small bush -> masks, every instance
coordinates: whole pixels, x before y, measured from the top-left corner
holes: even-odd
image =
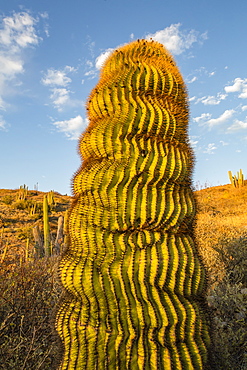
[[[47,259],[37,260],[33,263],[25,264],[16,268],[7,274],[0,275],[0,356],[1,359],[0,369],[9,370],[17,369],[20,370],[39,370],[55,369],[57,365],[57,344],[52,322],[53,310],[60,295],[60,287],[55,276],[55,270],[57,266],[56,259],[51,258]]]
[[[6,195],[1,198],[1,199],[4,204],[9,205],[13,203],[14,197],[10,195]]]
[[[225,275],[208,297],[208,301],[213,311],[212,323],[214,328],[213,333],[213,344],[218,365],[217,369],[222,370],[247,370],[247,236],[242,236],[238,238],[229,241],[222,238],[221,243],[220,254],[225,267]]]
[[[26,241],[27,238],[32,239],[32,227],[22,227],[24,228],[20,228],[16,229],[16,236],[19,240],[23,240]]]
[[[24,210],[28,209],[31,205],[31,201],[23,200],[19,200],[17,201],[13,203],[12,202],[12,207],[15,209],[20,210]]]

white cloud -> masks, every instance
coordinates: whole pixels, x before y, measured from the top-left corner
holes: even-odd
[[[200,102],[204,104],[205,105],[214,105],[219,104],[220,100],[216,100],[214,96],[205,96],[203,97],[198,99],[196,103]]]
[[[85,64],[90,68],[93,68],[94,65],[92,61],[88,60],[87,60]]]
[[[223,100],[227,97],[227,94],[218,93],[217,96],[205,96],[201,98],[198,98],[196,102],[194,103],[196,104],[200,102],[204,104],[205,105],[218,105]]]
[[[241,107],[242,111],[243,111],[247,110],[247,105]]]
[[[242,92],[239,96],[239,98],[246,99],[247,99],[247,85],[246,83],[245,87],[244,87]]]
[[[227,110],[217,118],[211,118],[212,115],[209,113],[202,113],[201,116],[193,118],[193,121],[201,125],[207,125],[210,127],[211,127],[222,124],[226,122],[232,117],[235,112],[235,110],[231,109],[232,110]]]
[[[209,113],[202,113],[201,116],[193,118],[193,122],[194,120],[195,122],[200,124],[204,123],[211,118],[211,114]]]
[[[51,93],[50,97],[53,102],[53,103],[58,110],[61,110],[61,106],[67,103],[68,103],[69,99],[70,99],[69,95],[70,91],[65,88],[55,88],[50,91],[52,91],[52,95]]]
[[[22,73],[24,70],[23,65],[23,61],[18,58],[18,56],[1,53],[0,56],[0,69],[1,79],[5,81],[13,79],[16,75],[17,74]]]
[[[25,66],[24,50],[29,47],[37,46],[42,39],[37,35],[36,27],[39,20],[39,18],[34,18],[27,12],[21,12],[19,13],[15,13],[11,16],[3,17],[0,22],[0,94],[2,103],[7,93],[10,91],[10,83],[16,86],[17,85],[16,78],[25,72],[24,66]]]
[[[152,39],[161,43],[173,54],[178,55],[182,53],[186,50],[191,48],[193,44],[198,42],[202,42],[208,38],[206,33],[201,34],[193,29],[189,31],[180,31],[181,23],[176,24],[172,24],[164,29],[160,30],[153,34],[148,34],[145,39]]]
[[[238,97],[243,99],[247,98],[247,78],[243,79],[239,78],[235,78],[233,82],[233,85],[225,86],[225,91],[228,93],[232,93],[237,92],[239,93]]]
[[[84,75],[84,76],[89,77],[91,78],[89,79],[91,79],[95,78],[98,74],[98,71],[93,68],[92,70],[87,71]]]
[[[2,97],[0,95],[0,110],[5,111],[6,109],[7,103],[3,101]]]
[[[5,17],[2,21],[3,27],[0,31],[0,43],[5,47],[14,52],[19,50],[19,48],[24,48],[33,45],[38,44],[39,38],[36,33],[35,27],[34,27],[38,20],[34,18],[26,12],[22,13],[14,13],[12,17]]]
[[[214,152],[217,148],[215,145],[215,143],[210,143],[210,145],[209,143],[207,147],[203,152],[203,153],[210,154],[214,154]]]
[[[194,72],[190,74],[186,77],[186,81],[187,83],[191,83],[197,80],[200,80],[205,77],[205,76],[210,78],[216,74],[216,72],[214,71],[211,72],[206,69],[206,68],[202,66],[202,67],[199,68],[194,70]]]
[[[70,77],[67,76],[68,73],[76,72],[76,68],[67,65],[64,69],[58,70],[52,68],[48,69],[45,74],[44,78],[41,79],[41,83],[46,86],[48,86],[51,93],[50,98],[54,107],[60,111],[66,106],[81,106],[85,103],[79,100],[73,100],[70,96],[71,92],[68,86],[72,81]]]
[[[74,72],[75,70],[75,68],[70,66],[67,66],[62,70],[48,69],[46,73],[44,78],[40,81],[45,85],[50,86],[56,86],[54,85],[61,86],[66,86],[71,82],[71,78],[69,78],[66,74],[70,72]]]
[[[104,51],[95,59],[94,64],[92,61],[88,60],[87,60],[85,64],[89,68],[88,71],[85,72],[84,76],[88,77],[89,79],[93,79],[97,77],[98,75],[99,70],[101,69],[107,59],[110,55],[115,49],[111,48],[109,48]]]
[[[190,103],[191,102],[195,100],[196,100],[196,96],[192,96],[194,97],[189,98]]]
[[[236,119],[233,124],[234,125],[231,125],[228,129],[229,132],[234,131],[242,130],[243,129],[247,129],[247,116],[245,120],[245,121],[238,120]]]
[[[196,148],[199,141],[194,139],[197,137],[190,137],[189,140],[189,142],[192,148],[195,149]]]
[[[231,109],[232,110],[227,110],[217,118],[212,118],[205,122],[205,124],[206,124],[210,127],[216,126],[224,123],[228,121],[232,117],[235,112],[235,110]]]
[[[44,31],[46,35],[46,37],[49,37],[49,28],[48,21],[47,21],[49,18],[49,16],[47,12],[42,12],[44,13],[40,13],[40,16],[43,21],[44,25]]]
[[[242,86],[243,80],[239,78],[236,78],[234,81],[233,85],[226,86],[225,89],[225,90],[227,93],[232,92],[238,92],[240,91]]]
[[[101,69],[101,68],[106,60],[113,51],[115,49],[109,48],[107,49],[97,57],[95,62],[95,66],[97,69]]]
[[[96,64],[97,58],[96,59],[93,63],[91,60],[87,60],[85,63],[85,64],[88,69],[84,74],[84,76],[89,77],[87,78],[92,79],[96,77],[97,77],[98,73],[98,69],[102,68],[99,65],[97,70],[97,68],[95,64]],[[100,58],[100,57],[101,56],[97,57]]]
[[[6,127],[6,123],[2,116],[0,116],[0,129],[4,130]]]
[[[71,140],[77,140],[81,134],[88,124],[88,119],[84,119],[79,115],[74,118],[68,119],[70,120],[58,121],[52,122],[52,123],[58,130],[59,131],[65,133],[66,136]]]
[[[226,142],[225,142],[222,140],[219,142],[223,145],[221,146],[226,146],[230,144]]]
[[[198,79],[195,75],[192,79],[191,77],[191,80],[188,80],[187,83],[193,83],[194,82]]]

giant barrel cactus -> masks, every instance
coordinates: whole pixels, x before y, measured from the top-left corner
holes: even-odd
[[[204,369],[207,361],[208,333],[201,305],[204,287],[205,275],[193,241],[193,224],[195,208],[191,186],[191,173],[193,158],[187,137],[188,114],[187,94],[183,80],[171,56],[162,45],[153,41],[138,40],[115,51],[108,59],[102,69],[100,81],[91,94],[88,103],[89,126],[80,139],[80,151],[83,161],[82,166],[74,178],[74,198],[69,217],[69,247],[60,264],[61,279],[67,293],[60,305],[57,315],[56,327],[64,345],[64,354],[60,369],[76,370],[89,369],[134,369],[163,369],[167,370]]]

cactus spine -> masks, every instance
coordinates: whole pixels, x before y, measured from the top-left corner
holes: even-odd
[[[203,296],[205,277],[193,240],[193,224],[195,208],[191,185],[191,175],[193,159],[187,136],[188,114],[187,94],[182,77],[171,56],[160,43],[139,40],[117,50],[108,58],[101,72],[101,79],[91,94],[87,106],[90,123],[80,141],[80,148],[83,164],[74,178],[74,199],[69,216],[69,247],[60,264],[61,280],[68,294],[58,309],[56,327],[64,346],[64,354],[60,370],[103,369],[150,369],[181,370],[204,369],[207,359],[207,350],[209,343],[208,331],[200,302]]]

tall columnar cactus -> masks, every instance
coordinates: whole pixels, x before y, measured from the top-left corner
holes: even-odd
[[[44,195],[43,202],[43,219],[44,237],[44,249],[46,257],[51,255],[51,250],[50,231],[49,223],[48,208],[48,204],[47,195]]]
[[[49,204],[52,208],[55,204],[54,195],[54,191],[52,190],[48,192],[47,194],[47,198],[48,206]]]
[[[242,172],[242,169],[240,169],[240,171],[236,173],[238,174],[235,176],[233,176],[231,171],[228,171],[228,175],[231,183],[236,189],[236,187],[240,187],[244,186],[244,176]]]
[[[205,276],[193,240],[193,224],[195,208],[191,185],[191,173],[193,158],[187,137],[188,114],[187,94],[183,80],[170,54],[159,43],[140,40],[116,50],[107,60],[102,70],[100,81],[92,92],[88,102],[89,126],[80,139],[80,150],[83,161],[82,166],[74,178],[74,198],[69,217],[69,247],[62,260],[60,267],[62,283],[68,293],[58,310],[56,327],[64,346],[64,355],[60,369],[80,370],[85,369],[153,369],[180,370],[204,369],[207,361],[208,332],[202,309]]]
[[[17,199],[20,200],[26,200],[28,193],[28,188],[24,183],[23,187],[22,184],[19,189],[19,191],[17,195]]]

